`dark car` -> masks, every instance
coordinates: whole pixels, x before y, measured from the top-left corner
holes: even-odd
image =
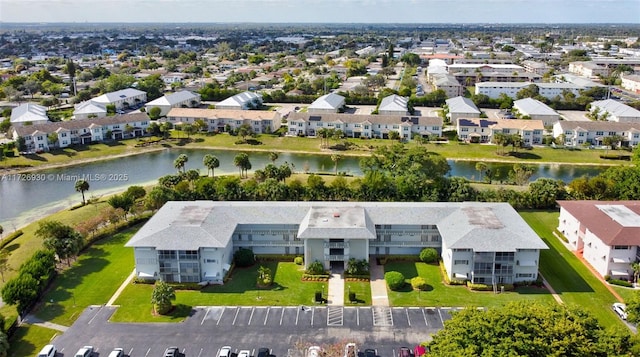
[[[174,346],[170,347],[168,347],[164,352],[163,357],[178,357],[180,353],[179,352],[179,348]]]
[[[269,357],[270,355],[270,349],[262,347],[264,348],[258,348],[258,352],[256,357]]]
[[[374,349],[365,349],[364,352],[364,357],[376,357],[377,355],[377,351]]]
[[[410,349],[407,347],[400,347],[398,351],[398,357],[413,357],[413,356]]]

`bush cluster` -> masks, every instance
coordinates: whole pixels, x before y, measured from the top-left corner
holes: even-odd
[[[254,262],[256,261],[255,256],[252,250],[250,249],[243,248],[239,248],[234,254],[233,260],[238,267],[247,267],[251,266],[256,263]]]
[[[433,263],[438,261],[438,253],[436,249],[432,248],[426,248],[422,249],[419,255],[420,260],[425,263]]]
[[[401,289],[405,284],[405,278],[403,274],[399,272],[395,271],[392,271],[385,273],[384,278],[387,284],[390,289],[395,291]]]
[[[297,265],[303,265],[304,262],[303,257],[298,256],[294,258],[294,263]]]
[[[427,290],[425,289],[429,286],[428,285],[425,279],[421,277],[418,276],[411,279],[411,284],[413,289],[416,290]]]
[[[633,284],[629,282],[624,280],[615,279],[611,279],[607,281],[611,284],[625,287],[629,287],[629,288],[633,287]]]
[[[319,275],[307,274],[306,273],[302,275],[302,281],[328,281],[330,277],[331,276],[323,274]]]
[[[19,269],[18,276],[8,281],[1,291],[2,298],[5,303],[12,305],[17,305],[17,309],[20,315],[24,313],[35,304],[55,274],[56,261],[54,252],[49,250],[39,250],[34,253],[30,259],[23,263]]]

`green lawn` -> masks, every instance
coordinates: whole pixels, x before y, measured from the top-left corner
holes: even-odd
[[[44,295],[41,303],[33,313],[44,320],[70,326],[81,312],[89,305],[98,305],[107,303],[110,298],[134,268],[133,249],[124,247],[124,245],[131,237],[139,227],[135,227],[114,235],[109,238],[95,243],[82,254],[78,260],[67,270],[56,278],[51,287]]]
[[[35,356],[42,348],[49,343],[58,332],[47,328],[31,325],[26,325],[26,324],[19,327],[11,338],[9,351],[7,356],[12,357]]]
[[[481,292],[471,291],[463,286],[449,286],[444,283],[441,272],[440,267],[436,265],[421,263],[394,262],[385,264],[385,272],[396,271],[403,273],[406,280],[405,288],[400,291],[388,291],[390,304],[394,306],[442,306],[455,307],[478,306],[489,307],[502,305],[508,302],[519,300],[533,300],[545,302],[550,302],[554,301],[551,295],[545,289],[532,287],[519,289],[515,291],[496,294],[492,292]],[[424,278],[429,286],[425,291],[414,291],[410,284],[410,279],[419,275]]]
[[[618,294],[623,298],[625,302],[629,300],[631,296],[640,292],[640,290],[635,290],[631,288],[628,288],[620,286],[613,286],[613,287]]]
[[[260,265],[234,270],[231,280],[220,286],[209,286],[199,291],[177,291],[174,304],[178,307],[170,316],[152,316],[150,300],[153,286],[145,284],[132,284],[126,288],[116,302],[120,307],[110,320],[119,322],[182,321],[194,306],[287,306],[311,304],[315,291],[324,290],[324,297],[327,293],[328,284],[323,282],[302,282],[301,279],[303,271],[302,267],[291,262],[270,262],[262,264],[271,269],[274,276],[274,282],[271,287],[262,289],[256,287],[257,270]]]
[[[355,305],[362,306],[370,306],[372,303],[371,289],[369,281],[363,282],[355,282],[357,281],[350,282],[344,281],[344,306],[351,306]],[[349,292],[354,292],[356,295],[356,303],[351,303],[348,296]]]
[[[520,214],[551,249],[541,251],[540,264],[540,271],[566,304],[579,306],[588,311],[596,317],[602,326],[607,327],[615,325],[622,326],[622,322],[614,313],[609,306],[617,300],[610,292],[573,253],[568,250],[552,233],[558,223],[559,212],[538,211],[520,212]]]

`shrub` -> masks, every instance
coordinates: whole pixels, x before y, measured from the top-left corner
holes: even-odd
[[[467,287],[472,290],[479,291],[490,291],[492,290],[492,286],[485,284],[480,284],[476,283],[476,284],[469,282],[467,282]]]
[[[610,275],[606,275],[603,277],[605,281],[609,282],[611,280],[611,276]]]
[[[234,261],[238,267],[247,267],[252,266],[255,262],[255,257],[253,251],[249,249],[244,248],[240,248],[239,250],[234,253]]]
[[[405,282],[405,278],[403,274],[399,272],[395,271],[392,271],[385,273],[384,278],[387,283],[387,284],[391,290],[398,290],[402,288],[404,286]]]
[[[306,271],[307,274],[316,275],[322,274],[326,272],[325,271],[323,264],[319,261],[317,260],[315,261],[309,265]]]
[[[355,302],[357,301],[356,297],[356,293],[354,292],[349,292],[348,297],[350,302]]]
[[[437,261],[438,259],[438,254],[436,249],[432,248],[423,248],[419,255],[421,261],[425,263],[432,263]]]
[[[615,279],[611,279],[608,281],[610,284],[617,285],[627,287],[633,287],[633,284],[629,282],[624,280]]]
[[[411,284],[414,290],[424,290],[427,288],[427,284],[424,278],[420,277],[415,277],[411,279]]]
[[[304,258],[303,257],[299,257],[299,256],[294,258],[294,263],[297,265],[302,265],[304,261],[303,259]]]

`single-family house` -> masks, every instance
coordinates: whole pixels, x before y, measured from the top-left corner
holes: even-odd
[[[222,282],[231,265],[234,252],[240,248],[249,248],[256,254],[296,254],[304,257],[305,267],[318,260],[327,269],[344,269],[351,258],[368,260],[375,255],[417,254],[425,247],[435,248],[441,254],[446,272],[450,279],[464,280],[496,286],[537,280],[540,250],[549,248],[508,203],[491,203],[469,202],[459,203],[355,202],[272,202],[172,201],[166,203],[125,245],[134,249],[135,273],[139,278],[177,282]]]
[[[201,102],[201,95],[190,91],[183,90],[163,96],[145,104],[145,108],[148,114],[153,107],[157,107],[161,110],[159,116],[166,116],[171,108],[188,108],[199,107]]]
[[[519,100],[514,101],[513,109],[517,110],[521,117],[527,117],[530,119],[534,119],[541,120],[546,128],[552,126],[560,120],[560,115],[547,105],[533,98],[524,98]]]
[[[560,208],[558,231],[565,236],[571,249],[581,255],[588,264],[602,277],[608,276],[612,278],[631,280],[634,273],[631,264],[639,260],[640,230],[640,201],[558,201]]]
[[[46,107],[37,104],[31,103],[25,103],[12,109],[10,118],[10,122],[12,126],[19,126],[39,124],[50,122],[46,112]]]

